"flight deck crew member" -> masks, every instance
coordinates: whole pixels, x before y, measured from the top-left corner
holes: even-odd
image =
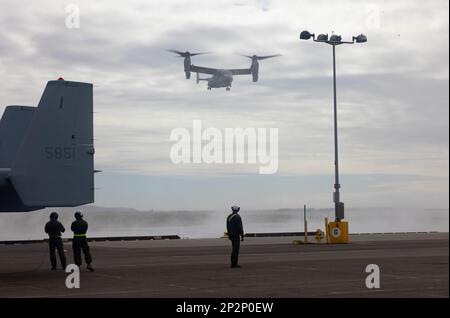
[[[65,255],[64,251],[63,242],[61,236],[65,231],[65,229],[61,222],[58,221],[58,213],[52,212],[50,215],[50,221],[46,223],[45,227],[45,231],[49,236],[49,247],[51,266],[51,270],[56,270],[57,261],[56,258],[55,249],[57,250],[59,255],[61,266],[64,270],[67,264]]]
[[[244,241],[244,234],[242,220],[239,214],[240,207],[236,206],[231,206],[232,212],[227,218],[227,228],[228,236],[232,244],[231,264],[231,268],[241,268],[238,264],[239,251],[240,247],[240,241]]]
[[[78,211],[74,215],[76,220],[71,224],[71,229],[74,233],[73,243],[73,252],[75,264],[80,267],[82,264],[82,258],[81,251],[83,251],[88,270],[94,271],[91,265],[92,261],[90,250],[88,245],[87,238],[88,223],[83,219],[83,214]]]

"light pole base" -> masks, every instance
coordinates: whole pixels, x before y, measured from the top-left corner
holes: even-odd
[[[336,202],[335,205],[335,216],[336,222],[340,222],[339,221],[344,219],[345,218],[344,207],[344,203],[342,202]]]
[[[327,228],[327,232],[328,242],[331,244],[345,244],[349,243],[349,241],[348,222],[344,221],[340,221],[336,222],[329,222]]]

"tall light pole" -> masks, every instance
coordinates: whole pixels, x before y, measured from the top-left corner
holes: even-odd
[[[333,199],[335,206],[335,217],[337,222],[344,219],[344,203],[340,201],[340,191],[339,172],[338,149],[338,140],[337,117],[337,105],[336,82],[336,68],[335,49],[337,45],[346,44],[362,43],[367,42],[367,38],[365,35],[361,34],[357,36],[353,36],[352,41],[342,41],[342,37],[337,35],[332,35],[329,39],[328,34],[319,34],[316,39],[316,35],[311,33],[307,31],[300,32],[300,39],[304,40],[308,40],[312,38],[314,42],[319,42],[328,44],[332,46],[333,52],[333,82],[334,104],[334,140],[335,158],[334,162],[335,168],[335,183],[334,185],[335,191],[333,195]]]

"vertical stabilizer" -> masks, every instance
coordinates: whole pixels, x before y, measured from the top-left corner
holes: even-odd
[[[33,117],[35,107],[19,106],[7,106],[0,121],[0,168],[11,168],[13,162],[17,154],[17,152],[29,127]]]
[[[27,206],[75,206],[94,202],[94,184],[93,111],[93,91],[92,84],[59,80],[48,82],[40,101],[16,154],[9,178],[23,203]]]

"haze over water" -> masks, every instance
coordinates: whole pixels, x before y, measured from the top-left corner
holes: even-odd
[[[183,238],[216,238],[222,236],[225,230],[225,219],[229,212],[225,210],[197,211],[140,211],[131,209],[111,208],[104,208],[92,206],[82,209],[89,224],[89,237],[116,236],[173,235],[178,235]],[[449,209],[437,208],[383,208],[347,208],[346,215],[351,233],[410,232],[449,231]],[[296,232],[303,231],[303,209],[253,210],[241,210],[242,216],[246,233],[289,232]],[[50,209],[29,213],[22,213],[0,214],[0,240],[17,240],[42,239],[46,237],[43,228],[48,219]],[[324,230],[324,218],[333,219],[333,209],[308,209],[307,214],[309,231],[314,231],[319,228]],[[60,220],[66,228],[65,238],[71,237],[70,225],[73,220],[73,214],[76,209],[66,208],[60,210]]]

